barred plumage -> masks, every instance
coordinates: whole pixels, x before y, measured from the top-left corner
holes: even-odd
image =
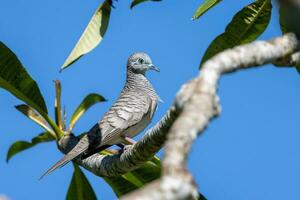
[[[63,166],[75,158],[81,155],[90,155],[111,145],[123,143],[126,137],[132,137],[141,132],[151,121],[160,99],[155,90],[145,76],[145,72],[150,69],[159,70],[153,65],[149,56],[144,53],[136,53],[129,57],[127,65],[127,76],[125,85],[118,99],[106,113],[100,122],[93,126],[90,130],[69,153],[68,153],[58,162],[45,173],[42,177],[50,173],[56,169]]]

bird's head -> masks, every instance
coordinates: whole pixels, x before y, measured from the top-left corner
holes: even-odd
[[[130,70],[135,73],[140,74],[145,74],[148,70],[152,70],[160,72],[159,71],[159,69],[154,65],[153,65],[152,61],[148,55],[145,53],[139,52],[131,55],[128,59],[127,65],[127,69]]]

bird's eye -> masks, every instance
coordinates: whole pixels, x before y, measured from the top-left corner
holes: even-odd
[[[140,58],[139,58],[138,62],[141,64],[144,64],[144,59]]]

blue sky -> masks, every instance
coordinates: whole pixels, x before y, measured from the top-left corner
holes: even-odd
[[[160,73],[149,72],[148,76],[164,102],[160,105],[152,123],[157,122],[171,104],[181,84],[197,75],[199,62],[205,50],[214,37],[223,32],[225,27],[235,13],[251,1],[247,0],[233,1],[224,1],[197,21],[190,20],[193,13],[202,1],[163,1],[159,3],[144,3],[131,10],[129,9],[130,1],[119,1],[115,3],[116,9],[112,10],[110,25],[103,41],[97,49],[87,55],[61,74],[57,72],[75,44],[100,1],[60,0],[45,1],[31,0],[11,0],[1,2],[0,13],[0,39],[16,53],[31,75],[38,83],[53,117],[54,91],[53,79],[61,79],[63,88],[63,101],[70,115],[87,93],[96,92],[105,96],[109,101],[94,107],[82,118],[74,129],[76,134],[87,130],[98,120],[109,107],[120,91],[125,80],[125,66],[128,55],[136,51],[144,51],[150,54],[154,63],[161,69]],[[208,128],[195,142],[189,160],[189,168],[192,172],[202,193],[209,199],[237,200],[270,199],[300,199],[299,188],[300,170],[300,125],[299,121],[300,107],[300,77],[294,69],[279,69],[270,65],[260,69],[253,69],[224,76],[220,82],[219,92],[222,106],[221,116],[210,124]],[[5,91],[0,89],[0,194],[4,194],[13,200],[34,199],[64,199],[72,174],[72,166],[68,165],[38,182],[38,177],[62,156],[53,143],[42,144],[16,156],[7,164],[5,160],[6,153],[10,145],[17,140],[29,140],[43,130],[15,110],[13,106],[22,103]],[[99,199],[114,199],[115,195],[102,179],[85,171],[96,192]],[[269,26],[260,39],[267,39],[280,35],[275,8]]]

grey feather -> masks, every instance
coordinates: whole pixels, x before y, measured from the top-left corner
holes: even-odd
[[[124,137],[132,137],[139,133],[150,123],[155,111],[160,98],[159,97],[145,75],[146,71],[151,69],[158,70],[158,68],[154,67],[150,58],[146,53],[136,53],[129,57],[127,64],[127,76],[125,85],[118,99],[105,114],[100,122],[99,122],[81,139],[77,145],[58,162],[45,173],[42,177],[50,173],[56,169],[63,166],[75,158],[81,155],[89,155],[102,147],[108,146],[121,143],[124,141]]]
[[[84,135],[86,136],[83,136],[76,146],[60,160],[55,164],[40,177],[40,179],[41,179],[52,172],[58,168],[62,167],[69,162],[75,158],[80,155],[87,150],[89,146],[88,135]]]

